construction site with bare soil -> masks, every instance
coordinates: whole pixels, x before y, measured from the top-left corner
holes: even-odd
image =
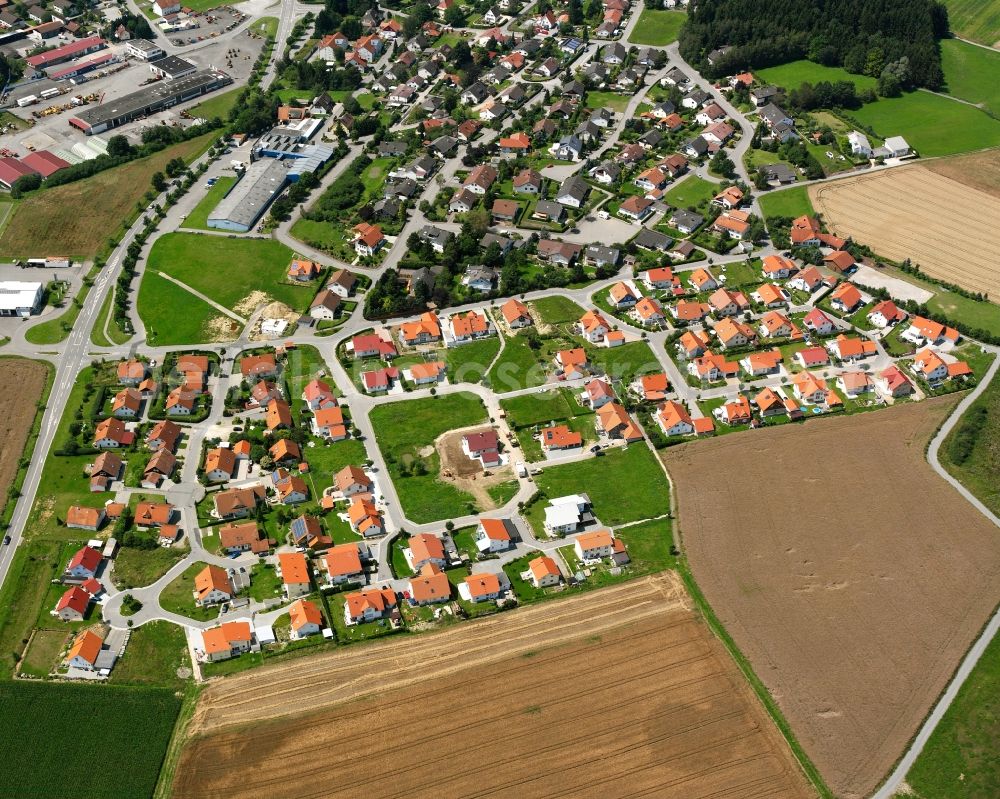
[[[803,748],[837,797],[865,797],[887,776],[1000,598],[1000,550],[995,527],[935,472],[925,459],[926,445],[957,400],[943,396],[874,413],[845,416],[818,424],[783,426],[670,448],[663,456],[677,491],[679,528],[692,573],[712,608],[777,702]]]
[[[301,659],[210,682],[200,697],[175,777],[173,796],[179,799],[210,797],[288,799],[356,797],[361,786],[367,795],[381,797],[603,797],[620,794],[624,784],[633,797],[733,798],[814,796],[790,750],[728,654],[693,610],[677,576],[668,573],[424,634]]]
[[[510,465],[497,466],[484,469],[483,465],[478,459],[470,458],[462,448],[462,439],[468,434],[491,431],[492,428],[479,425],[474,427],[450,431],[439,437],[434,444],[440,460],[440,468],[439,479],[454,486],[460,490],[471,494],[480,508],[487,510],[495,508],[497,504],[487,489],[516,478]]]

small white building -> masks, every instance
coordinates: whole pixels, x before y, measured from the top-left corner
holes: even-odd
[[[855,130],[849,133],[847,137],[853,155],[862,156],[866,158],[870,158],[872,154],[872,149],[868,139],[863,133]]]
[[[575,532],[584,519],[591,506],[589,497],[585,494],[577,494],[553,499],[545,509],[544,529],[551,535],[559,535]]]

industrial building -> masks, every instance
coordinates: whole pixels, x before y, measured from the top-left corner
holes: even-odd
[[[137,58],[148,61],[152,61],[165,55],[165,51],[154,42],[144,39],[132,39],[127,41],[125,46],[128,53]]]
[[[26,318],[40,309],[43,293],[42,282],[0,281],[0,316],[18,316]]]
[[[70,119],[70,124],[89,135],[103,132],[185,102],[232,83],[232,78],[222,72],[214,70],[203,70],[169,81],[165,81],[107,102],[102,105],[86,108]]]
[[[25,59],[27,64],[37,70],[42,70],[71,60],[104,48],[108,45],[105,40],[99,36],[94,36],[77,40],[63,46],[48,50]]]
[[[271,203],[288,183],[289,165],[283,161],[269,158],[256,161],[250,164],[243,176],[229,191],[208,216],[207,223],[210,228],[239,232],[246,232],[252,229]]]
[[[197,66],[193,63],[185,59],[171,55],[167,55],[150,63],[150,70],[153,74],[165,79],[172,81],[193,73],[197,71]]]

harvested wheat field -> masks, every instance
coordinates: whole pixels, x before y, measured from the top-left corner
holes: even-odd
[[[786,745],[723,648],[691,610],[676,576],[659,576],[458,626],[445,631],[335,652],[211,683],[200,698],[189,741],[177,766],[174,799],[356,797],[359,789],[380,799],[423,797],[603,797],[621,795],[625,784],[631,796],[696,798],[803,797],[813,796]]]
[[[838,797],[865,797],[891,769],[1000,597],[1000,532],[930,469],[924,457],[925,444],[955,403],[954,398],[942,397],[873,413],[724,437],[673,448],[663,455],[677,489],[680,528],[692,571],[710,604],[777,701],[806,752]],[[719,464],[740,479],[719,479]]]
[[[937,174],[950,178],[976,190],[988,193],[1000,199],[1000,148],[950,158],[932,159],[921,166]]]
[[[0,360],[0,368],[8,385],[17,387],[17,391],[8,391],[0,394],[0,441],[5,442],[0,449],[0,496],[6,497],[8,488],[13,481],[35,416],[37,403],[42,397],[50,367],[45,363],[17,357],[5,357]]]
[[[831,231],[870,246],[880,255],[898,262],[909,258],[927,274],[974,291],[989,293],[992,297],[1000,297],[1000,268],[996,264],[995,254],[1000,247],[1000,198],[963,184],[921,165],[898,168],[863,177],[840,180],[828,184],[810,187],[809,194],[814,207]]]

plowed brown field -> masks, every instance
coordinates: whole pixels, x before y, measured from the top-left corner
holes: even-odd
[[[0,367],[7,385],[16,389],[0,393],[0,440],[3,444],[0,448],[0,498],[6,497],[7,491],[15,476],[36,411],[36,406],[42,395],[46,382],[48,367],[44,363],[16,357],[0,358]],[[0,499],[0,509],[4,502]]]
[[[454,627],[446,631],[332,653],[215,682],[203,693],[175,779],[174,799],[355,798],[361,794],[381,799],[425,797],[573,797],[683,797],[687,799],[813,796],[786,745],[723,648],[686,604],[684,592],[673,575],[663,575]]]
[[[879,255],[899,262],[909,257],[927,274],[974,291],[988,292],[991,297],[1000,297],[1000,270],[996,266],[996,253],[1000,247],[1000,198],[966,185],[922,166],[906,166],[867,176],[835,181],[810,188],[809,192],[813,205],[831,231],[870,246]]]
[[[932,471],[925,459],[925,445],[956,400],[942,397],[878,412],[845,417],[814,425],[780,427],[672,448],[664,456],[677,490],[680,528],[694,576],[719,617],[778,702],[801,744],[836,794],[846,797],[866,796],[891,769],[1000,597],[1000,532]]]

